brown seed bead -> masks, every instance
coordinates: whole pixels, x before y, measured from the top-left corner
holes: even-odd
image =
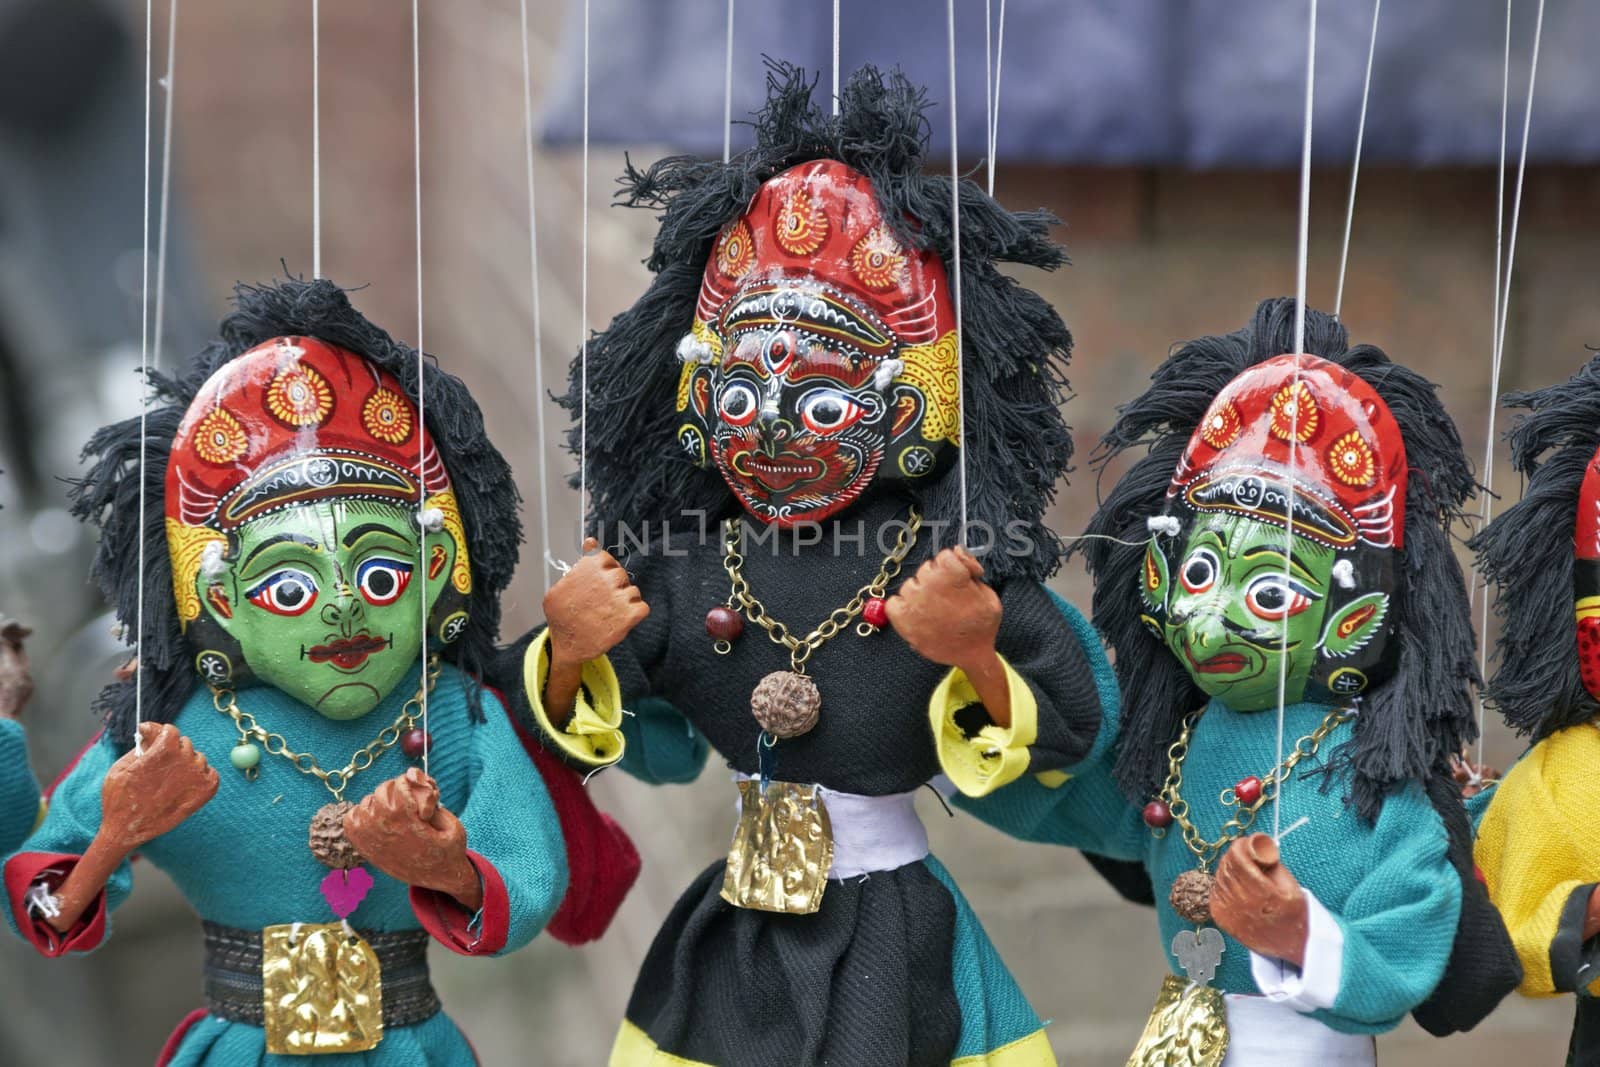
[[[727,606],[720,605],[711,609],[706,616],[706,630],[709,636],[716,640],[731,642],[739,638],[743,632],[744,622],[740,614]]]
[[[1208,924],[1212,921],[1209,906],[1213,877],[1208,873],[1196,870],[1182,872],[1174,881],[1169,892],[1169,900],[1177,914],[1188,922],[1198,925]]]
[[[780,739],[796,737],[809,731],[817,724],[820,710],[820,694],[814,682],[807,676],[788,670],[772,672],[765,676],[753,692],[751,698],[752,715],[765,731]]]
[[[340,801],[325,805],[316,812],[310,823],[309,846],[314,857],[325,866],[338,870],[347,870],[362,864],[362,857],[344,835],[343,826],[344,816],[353,808],[349,802]]]

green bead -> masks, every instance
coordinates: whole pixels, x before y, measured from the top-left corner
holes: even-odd
[[[234,767],[241,771],[247,771],[255,767],[261,759],[261,749],[256,743],[246,742],[237,745],[230,750],[230,761]]]

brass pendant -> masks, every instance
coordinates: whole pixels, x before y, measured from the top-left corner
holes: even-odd
[[[820,694],[814,682],[807,676],[792,670],[770,672],[758,684],[751,696],[751,712],[764,731],[780,739],[799,737],[816,726],[820,712]]]
[[[831,824],[817,786],[768,781],[764,790],[758,779],[740,781],[741,813],[727,858],[722,898],[735,906],[755,910],[793,914],[809,914],[819,909],[834,855]]]
[[[1164,980],[1157,1000],[1139,1040],[1125,1067],[1220,1067],[1225,1057],[1229,1039],[1224,998],[1219,990],[1169,974]]]
[[[309,848],[314,857],[325,866],[335,870],[349,870],[361,864],[364,860],[346,837],[343,830],[343,818],[354,806],[346,801],[339,801],[322,806],[312,818],[309,829]]]
[[[327,924],[288,924],[269,926],[262,930],[262,990],[267,1052],[280,1055],[299,1055],[356,1052],[374,1049],[383,1037],[381,968],[376,953],[365,940],[348,932],[341,923]]]
[[[1198,926],[1205,926],[1212,923],[1209,902],[1214,879],[1210,873],[1202,870],[1190,870],[1178,875],[1171,887],[1169,899],[1174,909],[1186,922]]]

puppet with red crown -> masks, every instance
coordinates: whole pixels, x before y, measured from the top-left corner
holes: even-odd
[[[647,782],[692,780],[713,748],[734,773],[740,813],[727,856],[708,865],[666,919],[638,977],[611,1063],[913,1065],[1055,1063],[1042,1027],[945,870],[931,855],[913,797],[943,770],[961,790],[981,795],[1023,774],[1072,766],[1090,749],[1103,709],[1091,665],[1100,645],[1056,610],[1039,583],[1060,555],[1040,517],[1071,452],[1058,407],[1070,335],[1046,302],[998,271],[1000,261],[1052,268],[1063,261],[1042,215],[1008,213],[969,182],[960,184],[962,274],[954,274],[949,179],[923,175],[924,98],[901,78],[863,69],[848,83],[835,119],[799,71],[776,66],[751,151],[726,164],[677,157],[626,177],[629,202],[661,209],[650,290],[589,345],[586,405],[578,366],[568,404],[585,415],[592,530],[612,551],[591,550],[545,599],[548,628],[530,638],[523,663],[530,716],[581,766],[620,765]],[[965,549],[958,449],[965,453],[969,491]],[[960,277],[965,328],[958,336],[952,287]],[[966,421],[962,421],[957,370],[965,363]]]
[[[77,514],[102,528],[95,575],[130,629],[138,618],[137,590],[147,589],[136,676],[105,691],[106,728],[55,786],[44,822],[3,865],[7,920],[45,956],[90,952],[110,936],[113,911],[130,895],[135,851],[169,875],[205,924],[205,1003],[169,1039],[161,1063],[231,1065],[284,1055],[366,1054],[361,1063],[474,1064],[475,1058],[430,985],[426,955],[431,940],[467,956],[494,956],[526,944],[542,927],[575,942],[599,934],[637,865],[629,843],[589,805],[572,773],[542,753],[477,677],[490,655],[520,533],[507,465],[485,436],[480,412],[460,381],[418,362],[416,353],[364,320],[331,282],[244,288],[217,341],[177,377],[151,376],[156,407],[96,435],[86,450],[96,463],[75,489]],[[141,476],[150,512],[141,528]]]

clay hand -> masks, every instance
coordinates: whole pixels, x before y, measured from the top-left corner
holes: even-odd
[[[983,566],[964,547],[946,548],[922,565],[886,604],[891,626],[915,651],[935,663],[961,669],[976,691],[992,721],[1007,728],[1011,721],[1009,683],[995,647],[1002,614],[1000,598],[983,580]]]
[[[553,664],[575,666],[602,656],[621,642],[631,630],[648,616],[649,608],[623,568],[611,554],[598,548],[598,541],[589,537],[583,544],[584,556],[554,584],[544,598],[544,610],[550,634],[550,651]]]
[[[468,856],[465,830],[458,818],[440,805],[436,782],[414,766],[403,775],[385,782],[344,816],[345,835],[363,858],[388,875],[405,884],[443,892],[474,912],[482,906],[482,883]]]
[[[30,671],[30,664],[23,643],[32,631],[14,622],[4,622],[0,627],[0,718],[18,718],[31,695],[34,687]]]
[[[1291,872],[1283,865],[1277,844],[1267,834],[1259,833],[1234,841],[1220,859],[1210,898],[1210,911],[1215,922],[1225,933],[1260,955],[1303,966],[1310,914],[1304,891]]]
[[[1451,757],[1451,768],[1452,778],[1460,788],[1462,799],[1468,799],[1477,795],[1500,778],[1501,774],[1498,770],[1486,764],[1475,764],[1460,755]]]
[[[145,722],[139,728],[140,746],[119,758],[107,772],[101,788],[102,820],[100,835],[126,854],[177,827],[214,797],[219,783],[217,772],[174,725]]]

